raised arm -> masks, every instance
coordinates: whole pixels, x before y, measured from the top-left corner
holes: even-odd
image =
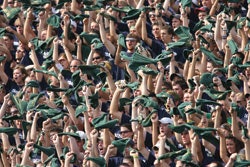
[[[227,157],[226,142],[225,135],[223,129],[221,129],[219,128],[217,132],[218,132],[218,134],[220,137],[220,158],[224,161],[222,162],[227,163],[229,159],[228,155]]]
[[[82,62],[83,62],[82,51],[82,41],[79,35],[78,35],[76,40],[77,48],[77,59],[81,61]]]
[[[195,70],[197,59],[197,58],[200,54],[200,50],[198,50],[200,49],[196,50],[193,52],[192,61],[190,65],[192,66],[188,68],[190,69],[189,70],[187,79],[191,79],[194,75],[195,74]]]
[[[155,94],[157,94],[161,92],[162,90],[163,81],[164,75],[164,67],[161,62],[156,63],[158,64],[158,68],[159,72],[157,76],[157,79],[155,89]]]
[[[240,131],[237,119],[237,111],[235,111],[231,106],[229,111],[231,115],[232,120],[232,124],[231,128],[232,132],[232,135],[238,139],[239,140],[241,140],[241,136],[242,136],[240,132]]]
[[[38,70],[41,70],[42,69],[40,65],[36,54],[35,49],[33,44],[29,42],[28,46],[30,49],[30,54],[31,52],[30,57],[30,58],[32,61],[34,65],[34,68]],[[43,74],[41,73],[36,72],[36,80],[39,82],[43,81],[42,80]]]
[[[7,75],[4,71],[4,66],[2,63],[0,66],[0,77],[3,83],[6,84],[7,84],[8,80],[8,76]]]
[[[118,106],[120,95],[124,90],[120,89],[121,88],[116,88],[115,92],[114,93],[113,97],[111,101],[110,108],[110,114],[113,120],[114,119],[118,119],[119,121],[120,122],[121,122],[122,114],[123,113],[118,110]]]
[[[215,1],[210,1],[213,3],[209,13],[209,16],[214,16],[218,8],[219,10],[220,7],[219,0],[213,0]]]
[[[29,8],[27,14],[24,24],[24,37],[29,41],[34,38],[36,37],[36,35],[33,31],[32,27],[31,26],[32,20],[33,22],[34,17],[32,13],[32,10],[30,9]]]
[[[19,33],[13,29],[9,26],[5,28],[7,29],[6,30],[11,33],[15,35],[17,37],[20,42],[21,40],[21,43],[27,47],[28,43],[28,41],[24,36],[24,35]],[[20,26],[22,26],[21,24]]]
[[[116,52],[115,61],[115,65],[116,65],[121,68],[125,68],[126,66],[126,62],[124,61],[122,61],[120,54],[122,50],[122,46],[120,45],[119,44]]]
[[[145,159],[149,159],[148,158],[150,152],[146,149],[145,144],[145,135],[146,135],[144,130],[143,129],[142,125],[140,124],[138,124],[137,127],[137,135],[138,133],[137,140],[137,147],[139,151],[143,156]]]
[[[117,35],[114,21],[110,20],[110,26],[109,24],[110,28],[110,35],[113,40],[116,41],[118,40],[118,33]],[[117,12],[116,11],[112,11],[112,15],[115,16],[117,15]]]
[[[33,141],[33,142],[37,140],[36,137],[37,139],[37,127],[36,129],[37,125],[37,121],[40,116],[41,116],[39,112],[37,112],[34,114],[34,118],[32,122],[31,130],[31,134],[30,135],[31,141]],[[33,112],[32,110],[31,112]]]
[[[138,72],[138,75],[140,75],[142,79],[142,81],[140,87],[140,88],[142,95],[146,95],[146,97],[149,93],[147,89],[147,83],[148,75],[143,73],[142,69],[141,71],[140,69]]]
[[[223,50],[225,48],[223,48],[224,46],[222,44],[221,29],[222,15],[223,14],[219,14],[218,16],[217,14],[217,18],[216,22],[215,27],[214,39],[217,45],[219,50]]]
[[[157,145],[156,144],[158,140],[158,134],[159,136],[158,129],[158,121],[159,123],[158,115],[159,114],[156,113],[152,114],[151,118],[152,124],[152,141],[153,145]]]
[[[65,106],[69,112],[70,117],[75,125],[76,125],[78,129],[82,129],[83,128],[83,124],[82,124],[81,120],[75,117],[75,111],[71,104],[70,104],[69,100],[67,96],[63,95],[62,97],[62,101]]]
[[[116,51],[116,50],[115,46],[111,43],[111,41],[107,39],[106,34],[105,28],[104,27],[103,16],[99,14],[98,14],[97,18],[97,22],[99,25],[100,36],[103,43],[109,52],[110,54],[114,56]]]
[[[63,29],[63,33],[64,39],[63,37],[63,42],[67,48],[71,51],[74,51],[75,50],[75,46],[74,43],[71,42],[69,38],[69,34],[68,34],[70,26],[70,17],[67,15],[65,15],[63,19],[64,23]]]
[[[152,39],[148,37],[148,35],[146,27],[146,16],[145,12],[143,12],[140,14],[140,18],[142,22],[142,27],[141,25],[142,29],[141,31],[142,39],[142,40],[146,42],[148,44],[146,45],[152,46]]]

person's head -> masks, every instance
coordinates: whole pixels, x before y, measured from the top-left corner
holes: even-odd
[[[137,25],[136,24],[136,20],[127,20],[126,22],[129,29],[133,26]]]
[[[169,97],[168,97],[166,102],[165,105],[166,108],[170,108],[173,104],[175,106],[179,105],[179,104],[182,100],[179,95],[178,93],[173,90],[168,90],[167,92],[169,95]]]
[[[82,131],[76,131],[76,132],[80,137],[80,139],[76,139],[77,145],[80,151],[83,152],[83,150],[84,152],[83,147],[85,143],[85,141],[87,137],[86,133]]]
[[[10,113],[12,116],[16,115],[20,115],[20,113],[15,105],[12,105],[10,108]],[[22,121],[18,119],[19,120],[14,120],[14,125],[15,123],[16,128],[21,129],[22,129],[22,124],[21,123]]]
[[[166,44],[169,44],[167,43],[172,42],[172,37],[174,33],[173,29],[169,26],[163,26],[160,31],[161,36],[161,40]]]
[[[207,16],[207,12],[200,11],[198,14],[199,21],[200,20],[204,20]]]
[[[140,96],[141,94],[141,90],[139,88],[135,90],[134,91],[133,93],[134,97]]]
[[[207,68],[206,66],[207,72],[212,72],[215,67],[214,63],[212,61],[208,61],[207,64]]]
[[[155,11],[150,11],[149,14],[149,19],[153,26],[154,23],[157,23],[157,19]]]
[[[211,9],[212,5],[212,1],[210,0],[202,0],[201,3],[202,1],[202,6],[204,6],[208,8],[209,9]]]
[[[19,85],[23,85],[26,77],[27,77],[27,71],[26,71],[24,66],[22,65],[16,65],[13,71],[13,80]]]
[[[99,26],[97,22],[93,21],[92,20],[90,27],[92,33],[97,33],[98,35],[99,31]]]
[[[173,83],[172,86],[174,91],[179,95],[182,100],[184,95],[184,90],[188,89],[187,83],[182,81],[177,81]]]
[[[129,33],[126,37],[125,41],[126,39],[126,44],[128,52],[134,52],[136,45],[139,40],[138,36],[137,35],[133,33]]]
[[[181,134],[181,138],[183,143],[186,148],[189,148],[191,145],[191,141],[189,133],[187,129],[185,129]]]
[[[178,73],[174,73],[172,74],[171,74],[169,79],[171,80],[172,84],[178,81],[182,81],[180,82],[185,81],[184,77],[182,77],[184,76]]]
[[[231,135],[230,135],[226,137],[226,147],[227,151],[229,154],[230,155],[234,153],[238,153],[244,146],[242,142],[240,141],[235,137]]]
[[[223,124],[227,122],[227,118],[225,113],[223,110],[220,115],[220,120],[221,124]],[[216,109],[212,110],[211,115],[211,119],[213,123],[215,120],[216,114],[216,110],[214,110]]]
[[[222,128],[225,134],[232,134],[231,125],[226,122],[226,123],[221,124],[220,128]]]
[[[95,50],[93,54],[92,63],[96,65],[100,64],[101,62],[105,61],[105,56],[103,52],[98,50]]]
[[[197,8],[195,11],[196,14],[198,14],[198,17],[200,21],[205,19],[207,17],[209,10],[207,7],[203,6],[204,7]]]
[[[5,33],[5,35],[3,37],[4,42],[8,49],[9,48],[11,50],[15,49],[14,48],[14,39],[13,35],[9,33]]]
[[[83,63],[78,59],[73,59],[70,63],[70,71],[73,73],[79,69],[79,66]]]
[[[247,67],[244,71],[244,73],[248,80],[250,77],[250,67]]]
[[[98,147],[99,155],[100,155],[104,156],[106,153],[107,149],[104,147],[103,138],[99,138],[98,141],[97,145],[98,143]]]
[[[173,120],[172,119],[167,117],[164,117],[160,119],[159,122],[159,130],[161,134],[164,134],[168,137],[172,136],[172,131],[168,126],[173,124]]]
[[[70,63],[68,61],[65,53],[61,53],[59,56],[58,60],[61,65],[62,65],[63,69],[69,69],[69,67]]]
[[[41,31],[41,35],[40,39],[43,41],[45,41],[47,36],[47,30],[45,29]]]
[[[19,64],[22,59],[25,55],[25,51],[24,48],[20,47],[18,47],[15,54],[15,58],[17,63]]]
[[[123,159],[123,163],[121,164],[127,164],[124,166],[128,167],[133,167],[134,166],[134,162],[132,157],[130,156],[125,156]],[[127,165],[128,166],[126,166],[126,165]]]
[[[159,25],[160,24],[154,23],[152,26],[152,33],[156,39],[160,39],[161,37],[161,30],[160,32],[161,29]]]
[[[131,26],[129,30],[129,33],[137,34],[137,31],[135,26]]]
[[[195,98],[194,97],[194,93],[192,93],[188,91],[184,91],[183,100],[183,102],[194,102]]]
[[[50,144],[53,145],[53,137],[54,139],[56,134],[57,135],[59,133],[63,132],[63,131],[62,127],[57,126],[53,126],[50,130],[49,132],[51,133],[49,133],[50,137]],[[60,136],[60,140],[58,141],[60,141],[60,145],[63,146],[63,144]]]
[[[236,12],[234,14],[240,13],[241,11],[241,3],[239,2],[240,3],[231,2],[227,2],[228,7],[229,7],[232,12]]]
[[[8,7],[14,8],[14,4],[15,0],[7,0],[8,4]]]
[[[123,124],[120,126],[120,134],[121,138],[125,139],[129,139],[127,138],[133,139],[133,133],[132,129],[131,124],[127,123]]]
[[[14,23],[14,25],[16,28],[17,33],[19,34],[23,34],[23,24],[20,18],[17,18]]]
[[[173,29],[175,29],[182,25],[182,20],[181,22],[180,15],[179,14],[175,14],[173,17],[171,22]]]
[[[236,102],[239,107],[246,107],[247,104],[244,93],[240,92],[235,94],[235,98]]]

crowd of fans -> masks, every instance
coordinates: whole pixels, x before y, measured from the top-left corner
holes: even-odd
[[[0,107],[0,167],[28,166],[75,167],[81,166],[92,167],[100,166],[121,167],[175,167],[195,166],[208,167],[235,166],[239,167],[250,166],[250,114],[250,56],[249,52],[250,22],[249,0],[106,0],[0,0]]]

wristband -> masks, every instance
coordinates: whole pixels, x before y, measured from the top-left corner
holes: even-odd
[[[228,36],[224,35],[223,34],[222,39],[227,39],[227,37]]]

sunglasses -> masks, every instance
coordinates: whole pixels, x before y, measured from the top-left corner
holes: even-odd
[[[70,68],[78,68],[78,66],[72,66],[74,65],[70,66]]]
[[[120,134],[125,134],[131,132],[127,130],[128,131],[120,131]]]
[[[128,42],[131,41],[129,42],[133,42],[137,40],[134,38],[126,38],[126,40],[124,41]]]
[[[149,14],[149,17],[156,17],[156,14]]]
[[[93,58],[93,60],[97,60],[101,58],[102,57],[97,57]]]

